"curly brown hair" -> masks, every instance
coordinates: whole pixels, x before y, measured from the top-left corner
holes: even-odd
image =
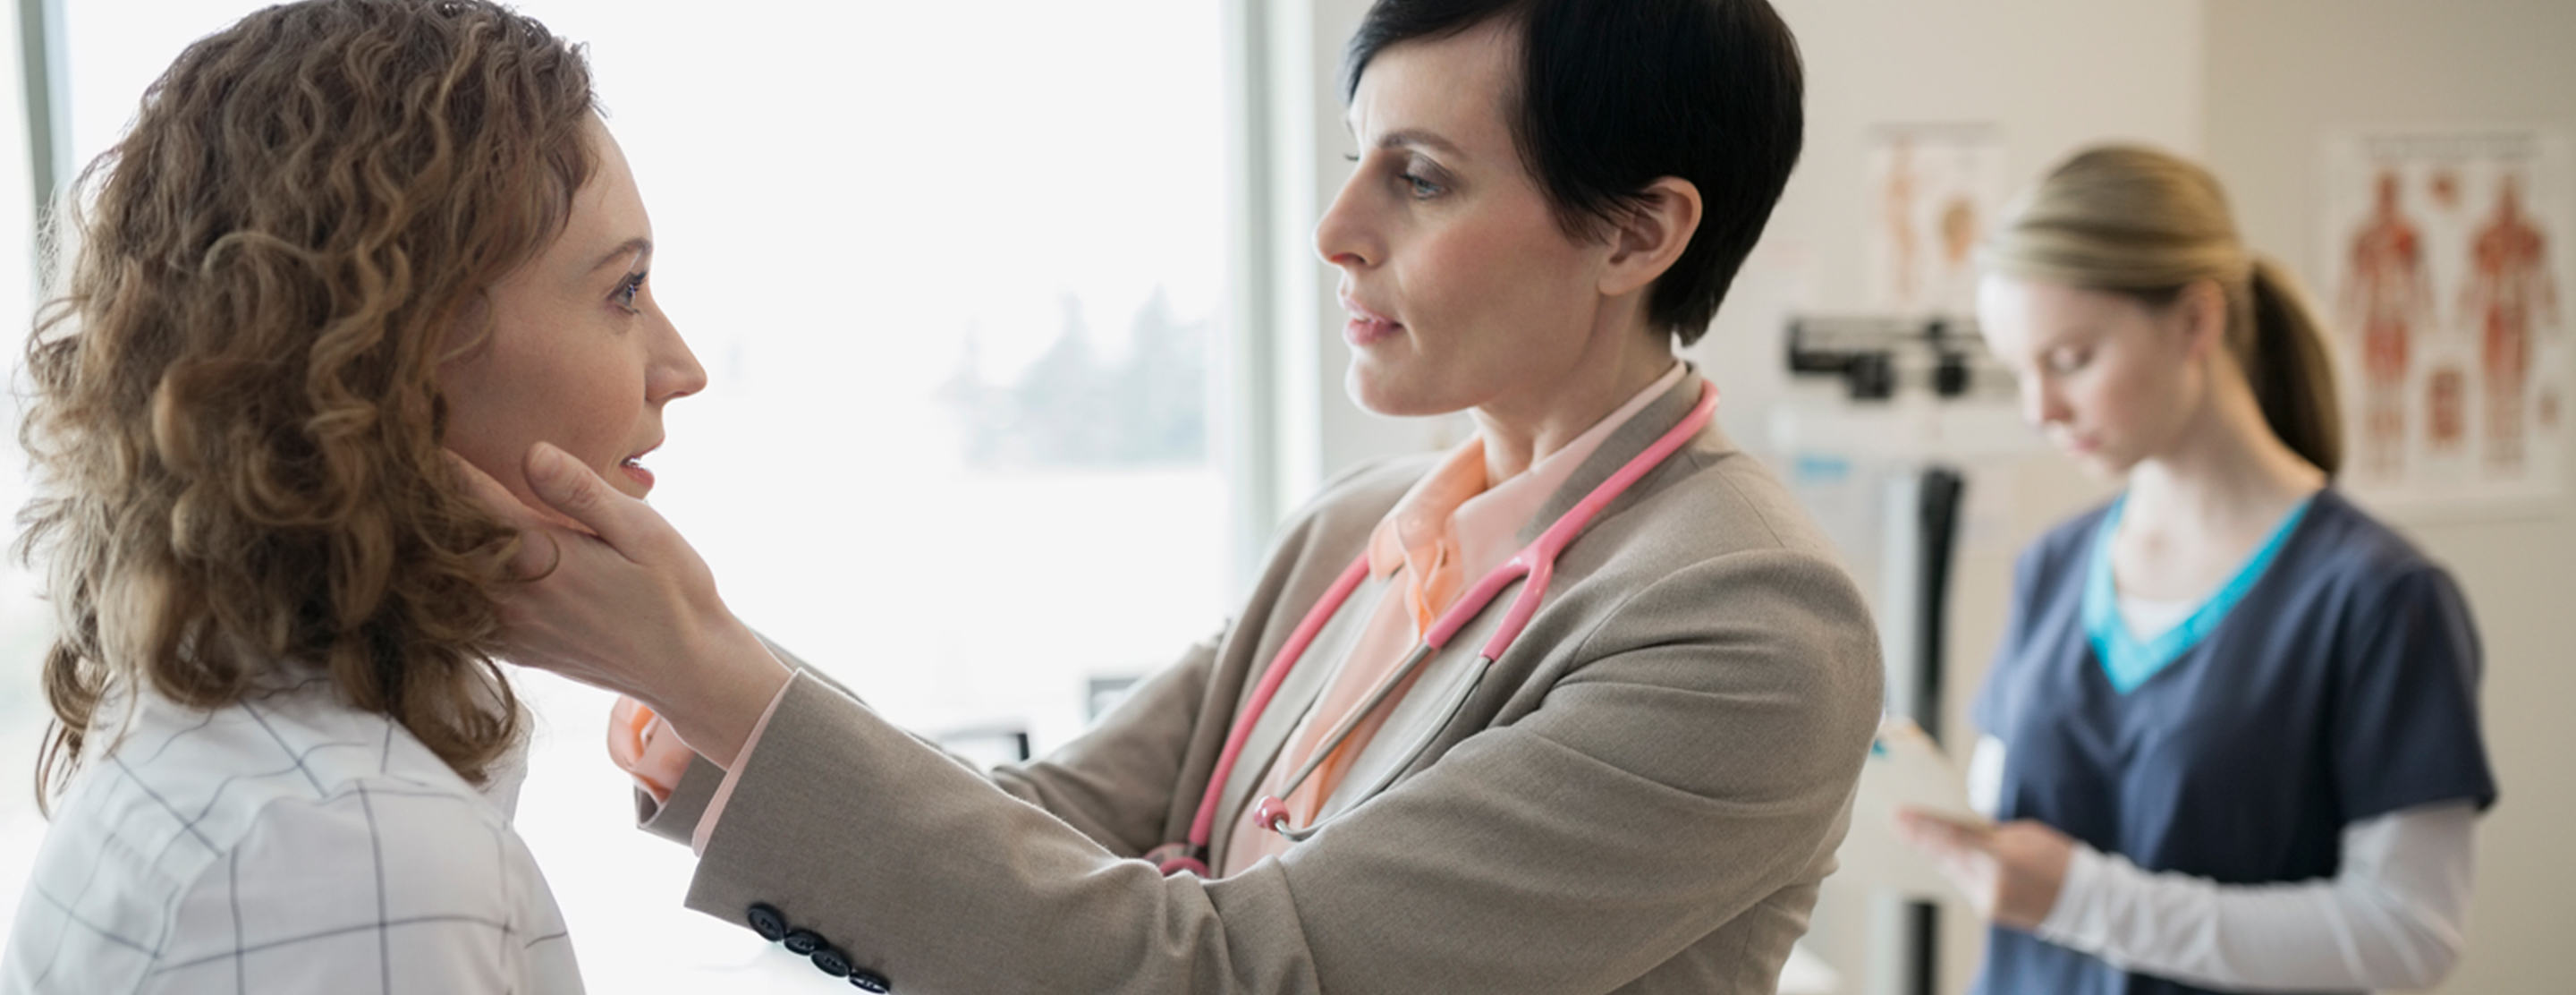
[[[189,47],[147,91],[130,133],[81,173],[68,228],[79,243],[64,293],[47,304],[27,351],[35,396],[21,430],[39,481],[17,554],[46,570],[62,628],[43,665],[56,727],[37,773],[40,801],[68,781],[104,696],[129,681],[199,709],[232,704],[288,670],[319,669],[351,707],[392,716],[459,774],[478,783],[524,727],[519,705],[493,659],[500,568],[519,538],[470,498],[442,452],[448,414],[436,370],[490,335],[487,289],[558,237],[597,158],[584,129],[596,106],[583,52],[532,20],[485,0],[310,0],[265,9]]]

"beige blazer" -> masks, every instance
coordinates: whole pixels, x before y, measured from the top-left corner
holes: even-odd
[[[1243,614],[1219,637],[1143,683],[1092,731],[1040,761],[983,774],[926,747],[811,670],[801,670],[779,703],[702,855],[686,904],[739,924],[759,905],[900,992],[1404,993],[1771,992],[1844,834],[1856,780],[1881,707],[1881,662],[1866,606],[1824,537],[1772,476],[1712,426],[1608,508],[1562,556],[1545,606],[1386,791],[1358,802],[1311,840],[1230,878],[1167,877],[1136,856],[1185,834],[1238,706],[1286,637],[1430,460],[1385,461],[1344,475],[1287,525]],[[1682,417],[1701,388],[1693,374],[1614,433],[1537,516],[1532,536]],[[1322,676],[1310,675],[1260,723],[1220,814],[1231,820]],[[686,840],[721,773],[701,763],[666,805],[641,804],[646,829]],[[1509,591],[1434,662],[1410,699],[1455,674],[1499,621]],[[1414,740],[1394,719],[1376,742]]]

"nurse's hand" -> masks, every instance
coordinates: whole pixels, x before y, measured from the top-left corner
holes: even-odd
[[[661,715],[693,751],[728,768],[790,672],[722,603],[707,565],[667,521],[642,502],[618,493],[589,469],[550,445],[540,443],[525,457],[524,476],[545,508],[532,507],[463,459],[451,457],[474,497],[522,534],[521,550],[509,567],[516,580],[501,587],[504,658],[633,697]]]
[[[1962,821],[1918,808],[1900,807],[1896,830],[1909,843],[1932,858],[1940,869],[1969,896],[1980,914],[1997,924],[2028,932],[2045,920],[2057,901],[2076,843],[2054,827],[2027,819],[1991,825]]]

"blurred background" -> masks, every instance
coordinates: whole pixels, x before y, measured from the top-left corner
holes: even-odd
[[[1278,522],[1330,475],[1363,459],[1454,444],[1463,422],[1375,418],[1346,400],[1332,275],[1310,251],[1311,224],[1349,169],[1336,70],[1363,0],[1144,0],[722,4],[527,0],[518,7],[589,49],[599,91],[654,217],[655,292],[710,372],[711,388],[670,408],[654,502],[708,557],[734,610],[911,727],[995,762],[1062,744],[1123,686],[1224,624]],[[1961,760],[1975,737],[1965,712],[2003,625],[2012,555],[2045,527],[2109,494],[2039,446],[1966,329],[1964,250],[2009,197],[2073,149],[2109,139],[2144,141],[2203,159],[2227,186],[2249,243],[2296,269],[2333,315],[2358,293],[2344,261],[2387,176],[2448,261],[2509,185],[2553,245],[2557,322],[2537,328],[2520,455],[2511,465],[2469,457],[2490,439],[2443,439],[2443,337],[2398,390],[2420,429],[2354,444],[2386,455],[2344,483],[2456,573],[2484,636],[2486,730],[2504,799],[2483,821],[2468,955],[2443,992],[2564,992],[2576,970],[2576,860],[2558,840],[2576,814],[2560,719],[2576,696],[2565,396],[2575,315],[2576,4],[2547,0],[1778,0],[1808,59],[1807,150],[1766,235],[1692,359],[1721,386],[1726,429],[1782,473],[1837,538],[1876,605],[1890,649],[1892,711],[1915,715]],[[604,758],[605,694],[523,672],[541,731],[518,825],[548,872],[597,992],[832,991],[840,987],[735,926],[683,911],[687,851],[631,830],[626,781]],[[34,219],[64,181],[118,138],[148,84],[183,46],[263,4],[233,0],[18,0],[0,77],[0,325],[14,392],[23,392],[18,346],[41,290]],[[1966,907],[1844,876],[1827,883],[1798,990],[1888,994],[1960,991],[1983,939]],[[52,623],[35,580],[15,561],[0,569],[0,918],[11,914],[44,824],[33,806],[33,761],[47,715],[34,675]],[[2467,323],[2452,262],[2436,261],[2436,326]],[[0,448],[0,507],[22,506],[29,488],[15,444]]]

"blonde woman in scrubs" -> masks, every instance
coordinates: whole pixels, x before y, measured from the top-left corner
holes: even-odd
[[[2020,560],[2013,621],[1974,712],[1982,730],[1971,791],[1999,825],[1966,825],[1915,812],[1904,828],[1973,895],[1995,924],[1977,991],[2139,995],[2215,991],[2336,991],[2433,986],[2458,959],[2471,878],[2474,819],[2497,798],[2477,720],[2478,639],[2458,588],[2442,568],[2330,486],[2342,442],[2332,379],[2314,317],[2281,272],[2241,245],[2217,181],[2198,166],[2152,149],[2109,147],[2081,153],[2046,177],[1984,249],[1979,315],[1989,347],[2019,373],[2026,415],[2088,470],[2126,478],[2123,495],[2042,537]]]
[[[616,498],[578,467],[532,458],[540,494],[599,538],[525,523],[562,544],[562,564],[514,602],[516,657],[631,695],[617,738],[644,781],[643,823],[700,849],[689,906],[759,931],[862,989],[934,992],[1771,992],[1831,862],[1880,704],[1880,664],[1864,605],[1824,538],[1774,478],[1709,423],[1612,503],[1561,555],[1544,605],[1478,683],[1457,682],[1509,601],[1484,610],[1391,706],[1361,704],[1463,588],[1499,564],[1695,408],[1706,381],[1672,352],[1702,333],[1785,183],[1800,141],[1800,70],[1792,37],[1763,0],[1386,0],[1372,8],[1350,49],[1347,119],[1359,149],[1351,177],[1316,228],[1316,252],[1340,271],[1353,398],[1385,415],[1471,412],[1478,435],[1453,451],[1353,468],[1286,523],[1255,588],[1226,632],[1144,683],[1094,730],[1041,761],[982,773],[935,752],[754,634],[724,609],[700,560],[645,506]],[[1367,570],[1257,717],[1244,704],[1300,621],[1363,554]],[[1253,819],[1256,798],[1283,791],[1291,825],[1324,827],[1297,843]],[[1213,783],[1217,803],[1203,848],[1190,833]],[[1247,738],[1231,776],[1213,773],[1237,730]],[[1167,872],[1148,856],[1202,860],[1208,872]],[[1356,715],[1357,732],[1335,749],[1324,732]],[[1049,569],[993,549],[994,569]],[[1291,793],[1287,775],[1313,760],[1319,772]],[[692,757],[668,745],[645,709],[664,720]]]

